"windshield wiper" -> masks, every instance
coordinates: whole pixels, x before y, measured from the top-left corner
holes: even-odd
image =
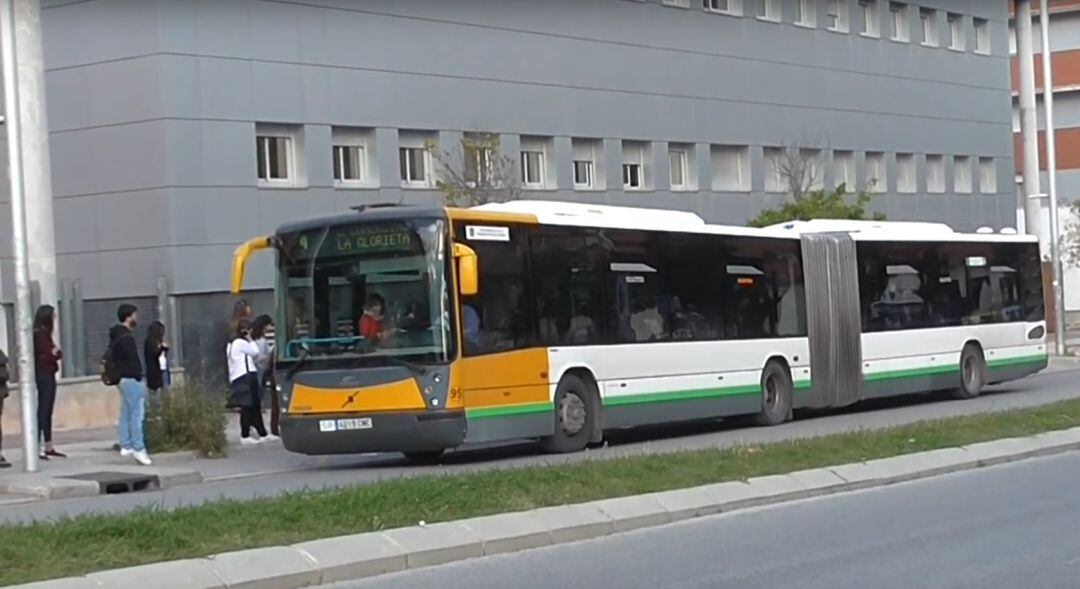
[[[301,349],[302,351],[300,356],[296,361],[296,362],[289,370],[286,377],[291,380],[295,375],[303,366],[310,357],[310,349],[304,345]]]
[[[379,356],[388,363],[403,367],[411,371],[420,376],[426,375],[427,368],[418,364],[392,356],[387,355],[385,356]]]

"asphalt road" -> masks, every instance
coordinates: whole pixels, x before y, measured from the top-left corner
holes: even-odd
[[[542,464],[556,464],[629,455],[762,443],[798,438],[807,438],[848,431],[889,427],[929,419],[1035,406],[1080,396],[1076,381],[1080,373],[1073,363],[1072,368],[1037,374],[1019,381],[989,388],[980,398],[968,401],[943,400],[939,397],[915,396],[864,403],[838,411],[801,416],[793,422],[770,428],[748,428],[718,421],[661,428],[642,429],[610,434],[607,447],[571,455],[541,455],[532,442],[473,449],[450,453],[442,465],[421,467],[406,463],[398,454],[312,458],[289,454],[278,448],[261,448],[255,452],[236,452],[236,456],[220,461],[202,461],[201,469],[212,482],[154,492],[8,505],[0,505],[0,524],[56,519],[90,512],[117,513],[143,508],[170,509],[225,498],[247,500],[303,490],[364,484],[397,477],[464,472]]]
[[[621,589],[782,588],[819,589],[960,589],[1075,588],[1080,586],[1080,492],[1080,452],[875,489],[745,511],[583,542],[380,577],[356,583],[337,585],[335,589],[478,589],[528,588],[592,589],[616,586]]]

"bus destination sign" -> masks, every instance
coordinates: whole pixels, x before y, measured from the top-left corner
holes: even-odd
[[[319,248],[318,255],[322,257],[333,257],[387,253],[412,252],[416,250],[416,235],[405,225],[375,225],[371,226],[331,227],[320,247],[319,240],[324,229],[302,233],[297,237],[293,250],[294,258],[309,258],[315,255],[314,248]]]

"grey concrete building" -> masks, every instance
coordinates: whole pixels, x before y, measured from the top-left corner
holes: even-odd
[[[43,17],[59,275],[79,282],[86,302],[87,358],[96,357],[103,329],[118,299],[135,299],[152,308],[161,276],[175,305],[188,358],[208,345],[208,324],[228,315],[227,278],[232,250],[238,242],[297,218],[340,211],[364,202],[437,202],[431,160],[420,148],[428,141],[451,147],[466,133],[496,132],[503,152],[526,163],[527,197],[694,210],[712,222],[742,224],[757,211],[785,198],[773,171],[779,147],[798,145],[820,160],[821,185],[877,183],[874,207],[892,219],[945,221],[962,230],[1015,224],[1007,2],[978,0],[599,0],[427,0],[45,0]],[[11,243],[0,239],[2,302],[11,303]],[[252,267],[247,283],[255,290],[272,287],[269,258]],[[5,203],[0,228],[11,222]]]

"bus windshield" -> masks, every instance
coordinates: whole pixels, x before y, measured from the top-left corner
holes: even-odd
[[[277,351],[279,360],[368,358],[426,363],[447,361],[453,353],[446,274],[448,268],[445,223],[436,219],[413,219],[316,228],[281,236],[279,255],[280,311]]]

